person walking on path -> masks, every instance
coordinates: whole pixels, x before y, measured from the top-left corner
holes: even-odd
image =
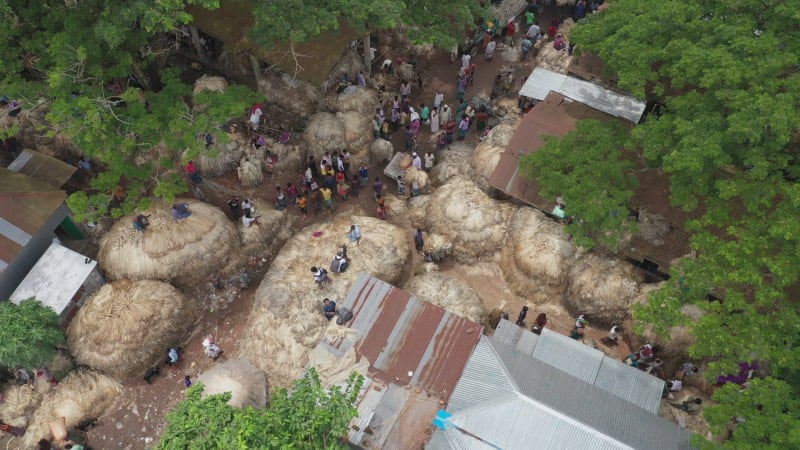
[[[469,120],[466,114],[464,114],[461,121],[459,125],[459,140],[461,140],[465,139],[467,131],[469,127]]]
[[[375,177],[375,179],[372,186],[376,200],[382,195],[383,191],[383,183],[381,182],[379,177]]]
[[[527,314],[528,308],[529,310],[528,306],[523,306],[518,316],[518,318],[516,322],[516,325],[524,327],[525,325],[525,319]]]
[[[430,123],[431,133],[434,134],[438,133],[440,126],[440,120],[439,116],[438,107],[434,107],[431,112],[430,119]]]
[[[470,66],[471,55],[467,52],[466,52],[462,55],[461,60],[462,64],[462,68],[466,68]]]
[[[357,246],[358,245],[360,244],[361,237],[362,237],[360,228],[355,224],[351,224],[350,230],[349,230],[348,234],[348,238],[351,243],[355,242]]]
[[[420,228],[417,228],[413,236],[415,247],[418,252],[423,250],[424,244],[424,240],[422,232]]]
[[[440,108],[443,102],[444,97],[443,93],[439,90],[437,90],[435,94],[434,101],[434,107],[436,108]]]

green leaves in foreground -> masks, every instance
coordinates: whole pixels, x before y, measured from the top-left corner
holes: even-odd
[[[50,362],[55,357],[56,346],[64,342],[64,336],[59,324],[59,317],[53,309],[43,306],[37,299],[28,299],[17,305],[9,301],[0,302],[0,364],[10,368],[18,367],[34,368]]]

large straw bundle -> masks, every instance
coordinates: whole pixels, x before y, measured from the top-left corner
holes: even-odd
[[[52,437],[49,426],[49,422],[60,422],[64,417],[64,424],[67,429],[77,426],[80,421],[89,418],[100,418],[113,403],[122,390],[122,386],[112,379],[104,375],[90,371],[80,370],[71,373],[61,381],[52,394],[44,399],[39,407],[30,418],[30,424],[23,438],[24,448],[35,448],[37,443],[41,439],[48,439]],[[56,442],[59,446],[64,442]]]
[[[227,174],[232,171],[237,167],[243,152],[243,148],[235,142],[231,142],[202,152],[195,157],[194,161],[200,173],[206,176],[222,176]],[[187,158],[188,149],[184,154],[184,159]]]
[[[312,116],[309,120],[303,135],[303,138],[309,149],[309,154],[313,154],[317,158],[321,157],[325,152],[331,152],[340,151],[346,147],[345,134],[344,126],[332,113],[321,112]]]
[[[388,162],[394,156],[394,149],[392,143],[383,139],[378,138],[371,143],[369,148],[370,154],[370,162],[374,164],[380,164]]]
[[[197,381],[204,384],[204,396],[231,392],[231,398],[228,402],[229,405],[239,408],[249,407],[260,409],[266,406],[267,400],[267,383],[263,372],[256,367],[248,359],[234,359],[214,366],[199,376]]]
[[[132,225],[133,216],[127,216],[118,221],[100,241],[98,260],[107,278],[113,280],[125,279],[140,280],[146,279],[173,280],[182,284],[191,284],[192,280],[202,279],[237,256],[239,237],[236,227],[221,210],[212,205],[192,200],[186,200],[192,216],[178,221],[172,219],[169,204],[155,203],[148,211],[150,224],[144,233],[135,230]]]
[[[228,82],[223,77],[204,75],[195,81],[192,95],[195,96],[200,92],[208,90],[214,92],[223,92],[228,86]]]
[[[394,68],[398,78],[403,79],[411,83],[414,79],[416,75],[413,65],[405,63],[397,65],[395,65]]]
[[[421,299],[441,307],[450,312],[468,319],[474,322],[481,323],[485,317],[486,313],[482,299],[473,289],[460,280],[437,271],[430,271],[414,277],[403,287]]]
[[[68,346],[77,361],[118,379],[143,374],[146,368],[165,356],[167,348],[179,342],[194,320],[194,308],[186,297],[171,285],[157,281],[130,281],[122,280],[102,286],[77,313],[67,332]]]
[[[606,326],[621,322],[629,314],[632,301],[639,293],[640,285],[643,281],[643,275],[630,264],[619,259],[589,253],[573,264],[569,272],[569,282],[568,289],[563,299],[565,306],[575,314],[580,313],[587,315],[587,319],[594,323]]]
[[[406,185],[410,188],[413,183],[416,183],[419,188],[427,187],[428,181],[428,174],[421,170],[417,169],[413,167],[408,167],[405,171],[403,175],[403,179]]]
[[[507,204],[491,199],[471,181],[461,178],[454,178],[433,193],[426,209],[425,222],[427,229],[444,236],[453,243],[453,254],[459,261],[467,263],[472,262],[477,258],[492,256],[504,243],[506,236],[506,224],[512,208]]]
[[[572,62],[572,58],[567,51],[555,49],[552,42],[547,41],[542,43],[541,47],[538,51],[534,60],[534,67],[537,67],[553,71],[558,73],[567,74],[568,68]],[[575,22],[572,19],[568,18],[559,26],[558,31],[563,37],[565,41],[569,42],[570,31]]]
[[[356,48],[349,48],[345,54],[341,57],[329,74],[328,80],[328,84],[335,85],[336,81],[340,78],[343,73],[347,74],[352,78],[356,77],[357,73],[365,69],[363,56],[358,52]]]
[[[459,177],[473,179],[474,177],[470,164],[473,153],[475,149],[463,142],[457,142],[448,146],[446,150],[439,152],[436,163],[429,174],[434,185],[440,185],[446,183],[453,177]]]
[[[344,299],[360,272],[366,272],[390,283],[398,282],[410,252],[406,233],[401,229],[384,221],[369,217],[338,215],[330,222],[312,225],[302,230],[287,242],[275,259],[256,292],[249,323],[239,345],[241,357],[249,358],[254,364],[267,373],[270,383],[285,386],[293,379],[300,375],[306,363],[308,352],[319,342],[320,334],[328,323],[321,314],[322,300],[326,297],[338,302]],[[328,273],[332,282],[320,291],[313,281],[310,266],[329,267],[332,258],[343,243],[347,243],[351,266],[343,274]],[[360,244],[349,244],[347,234],[353,222],[363,231]]]
[[[533,208],[521,207],[515,211],[509,223],[509,236],[501,255],[501,265],[504,277],[510,288],[518,295],[537,303],[560,299],[560,295],[563,291],[567,281],[567,273],[576,256],[576,249],[563,231],[563,227]]]
[[[267,139],[269,147],[269,152],[275,156],[276,160],[271,170],[274,173],[284,174],[304,169],[304,164],[307,158],[307,154],[308,148],[304,141],[291,142],[287,144],[279,144],[273,139]]]
[[[426,219],[428,207],[431,197],[430,195],[422,195],[409,198],[407,202],[407,218],[410,224],[414,228],[422,228],[426,227]]]
[[[18,427],[25,428],[28,424],[28,418],[34,412],[41,402],[43,395],[31,385],[11,385],[3,391],[4,402],[0,402],[0,420],[5,423]]]
[[[251,187],[258,186],[263,180],[264,176],[262,168],[262,161],[260,154],[253,152],[245,152],[241,158],[237,172],[238,177],[243,187]]]
[[[375,113],[375,109],[380,106],[379,96],[377,90],[356,86],[352,86],[337,96],[334,108],[338,112],[357,112],[371,117]]]
[[[488,180],[496,168],[502,155],[505,150],[519,123],[518,117],[499,125],[492,129],[486,139],[478,144],[471,156],[471,166],[477,175],[476,179],[482,180],[480,184],[488,185]]]
[[[435,260],[439,260],[452,254],[453,250],[453,243],[444,236],[437,233],[428,233],[425,237],[423,250],[431,255]]]
[[[400,197],[396,195],[392,194],[387,194],[384,196],[385,200],[385,204],[388,216],[399,216],[405,214],[407,211],[407,201],[405,197]]]
[[[314,114],[317,108],[317,104],[320,93],[318,88],[297,78],[276,70],[271,70],[259,78],[258,87],[259,92],[264,93],[270,102],[280,107],[284,111],[295,114],[304,119]]]
[[[662,214],[653,214],[643,209],[639,211],[638,222],[638,230],[636,234],[637,237],[653,244],[653,245],[660,246],[664,244],[663,238],[670,230],[670,225]]]
[[[288,238],[288,236],[283,236],[288,230],[287,224],[289,219],[286,211],[280,211],[276,210],[274,205],[262,199],[251,199],[258,218],[256,222],[247,227],[240,221],[238,227],[244,247],[244,252],[250,254],[263,251],[274,241]]]
[[[506,119],[512,121],[520,119],[520,111],[517,99],[513,98],[503,97],[495,100],[492,105],[492,115],[495,117],[501,118],[505,121]]]
[[[370,144],[374,139],[372,130],[371,117],[363,113],[355,111],[348,111],[346,112],[340,112],[336,114],[336,118],[342,123],[344,131],[344,137],[347,147],[354,156],[367,152]]]

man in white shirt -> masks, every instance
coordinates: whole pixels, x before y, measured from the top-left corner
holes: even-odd
[[[462,56],[461,61],[462,59],[462,68],[466,68],[469,67],[471,56],[469,53],[464,53]]]
[[[536,22],[530,26],[526,34],[527,37],[532,39],[533,40],[537,39],[541,32],[541,30],[539,26],[538,27],[538,22]]]

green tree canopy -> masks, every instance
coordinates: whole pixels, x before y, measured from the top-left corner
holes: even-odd
[[[59,316],[51,309],[44,306],[36,299],[30,299],[20,302],[19,306],[9,301],[0,302],[0,364],[10,368],[18,367],[35,368],[52,361],[56,353],[56,346],[64,342],[64,335],[59,323]]]
[[[268,407],[262,410],[256,410],[250,407],[240,409],[227,405],[231,393],[202,397],[203,386],[200,382],[187,390],[187,398],[167,415],[167,427],[159,444],[158,449],[272,449],[276,448],[321,449],[347,448],[340,443],[340,438],[346,434],[348,424],[357,413],[355,405],[364,377],[355,373],[351,374],[344,386],[323,387],[315,369],[310,368],[303,377],[295,381],[291,389],[277,389],[273,394]]]
[[[623,158],[623,149],[627,139],[627,131],[616,122],[606,124],[596,120],[585,120],[576,122],[576,129],[559,138],[545,136],[545,145],[538,150],[523,157],[519,166],[532,178],[537,180],[541,187],[540,195],[548,199],[562,196],[568,204],[567,214],[575,218],[566,229],[574,237],[576,245],[587,248],[600,244],[611,249],[616,249],[624,233],[634,231],[635,224],[627,220],[629,201],[633,196],[637,181],[631,174],[633,163]]]

